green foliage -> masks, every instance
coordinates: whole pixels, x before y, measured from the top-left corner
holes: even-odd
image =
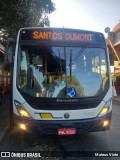
[[[28,27],[41,26],[43,27],[44,25],[49,26],[50,24],[48,17],[48,14],[53,13],[51,12],[55,11],[55,4],[50,0],[1,0],[0,3],[0,30],[3,29],[11,36],[16,38],[18,30],[23,27]]]

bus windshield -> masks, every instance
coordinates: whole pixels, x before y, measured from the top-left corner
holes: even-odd
[[[50,46],[28,45],[20,45],[20,55],[18,59],[19,65],[18,63],[17,76],[17,84],[18,88],[27,94],[34,97],[51,98],[74,98],[85,97],[96,96],[100,94],[107,89],[109,81],[108,80],[108,70],[105,50],[102,48],[89,47],[85,46],[81,47],[77,47],[71,46],[72,47],[54,46]]]

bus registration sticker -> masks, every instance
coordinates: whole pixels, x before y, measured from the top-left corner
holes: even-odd
[[[76,133],[76,129],[74,128],[61,128],[59,129],[58,130],[58,135],[75,135]]]

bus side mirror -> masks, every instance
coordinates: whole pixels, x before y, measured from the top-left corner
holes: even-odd
[[[8,48],[8,59],[9,63],[12,63],[13,61],[13,47],[11,46],[9,47]]]
[[[7,43],[7,45],[5,50],[4,59],[4,63],[6,64],[14,62],[13,61],[13,57],[15,53],[15,40],[12,38],[8,38]]]

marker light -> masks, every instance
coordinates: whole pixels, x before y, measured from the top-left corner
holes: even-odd
[[[40,115],[42,119],[52,119],[53,117],[51,113],[41,113]]]
[[[20,129],[25,130],[27,129],[25,125],[25,124],[20,123],[19,125]]]

